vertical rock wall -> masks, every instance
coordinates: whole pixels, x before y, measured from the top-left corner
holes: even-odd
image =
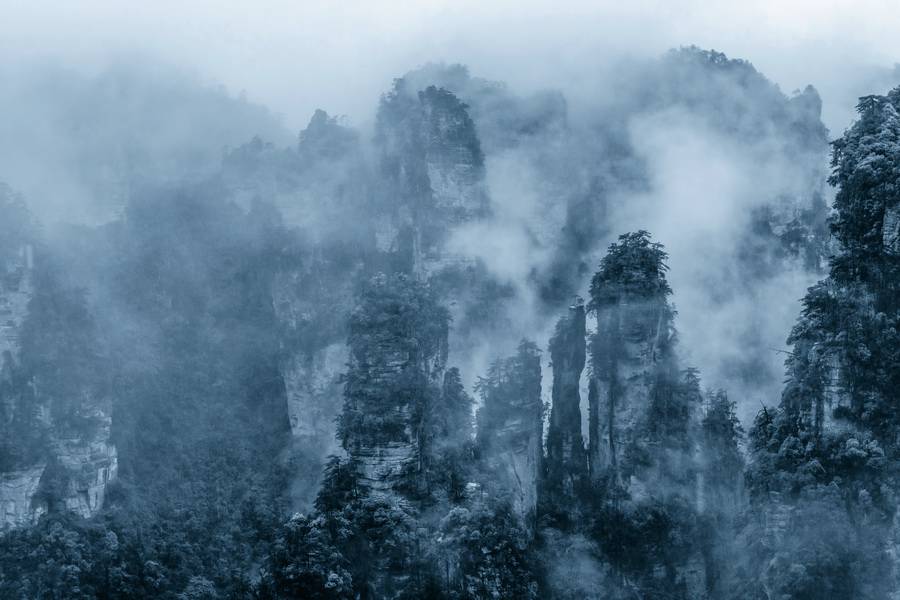
[[[513,511],[528,525],[536,513],[538,484],[543,470],[543,406],[541,400],[541,373],[540,354],[533,344],[523,342],[514,357],[498,361],[491,368],[481,390],[483,404],[478,417],[478,448],[485,466],[494,478],[491,484],[498,488],[497,493],[512,499]]]
[[[361,485],[371,492],[384,493],[417,494],[423,491],[426,457],[423,451],[425,443],[425,418],[430,404],[439,398],[448,352],[448,315],[425,286],[402,274],[391,277],[378,276],[369,283],[350,319],[349,356],[344,392],[344,405],[339,427],[342,444],[357,466]]]
[[[27,307],[33,291],[31,277],[33,265],[33,251],[31,245],[25,245],[20,248],[17,255],[0,266],[0,366],[16,358],[19,351],[19,332],[27,314]]]
[[[107,415],[98,411],[94,415],[98,420],[98,425],[93,433],[88,435],[55,440],[56,460],[65,473],[65,492],[59,505],[69,512],[73,512],[85,518],[91,517],[102,508],[108,483],[116,478],[118,469],[118,457],[116,447],[109,443],[111,418]]]
[[[318,268],[313,257],[276,273],[273,281],[272,298],[276,316],[282,328],[284,345],[280,368],[285,388],[286,407],[292,434],[292,458],[297,469],[292,487],[298,509],[306,510],[312,505],[327,456],[338,449],[335,439],[335,421],[342,406],[342,386],[340,378],[346,366],[348,355],[342,328],[337,325],[349,311],[347,298],[352,295],[353,276],[347,276],[343,283],[335,286],[317,277]],[[345,298],[343,304],[334,298]]]
[[[588,472],[582,432],[580,382],[586,359],[585,327],[586,323],[584,304],[579,299],[578,303],[570,308],[568,316],[561,318],[557,325],[555,334],[549,343],[553,371],[552,404],[547,441],[547,481],[550,488],[571,495],[579,481]]]
[[[22,246],[13,256],[0,263],[0,367],[6,387],[12,384],[12,374],[18,361],[20,345],[19,333],[28,313],[28,304],[32,296],[32,250],[30,246]],[[46,504],[35,499],[47,463],[42,462],[31,465],[23,465],[0,474],[0,531],[12,528],[34,524],[47,509]],[[23,409],[8,391],[3,404],[2,416],[14,428],[9,434],[14,435],[19,427],[14,421],[21,421],[21,415],[15,413]]]
[[[617,482],[626,483],[622,478],[622,464],[628,447],[639,442],[646,425],[646,416],[657,371],[664,356],[664,344],[668,344],[670,333],[669,310],[664,300],[629,295],[621,298],[618,303],[597,309],[598,327],[594,343],[593,370],[595,396],[592,403],[596,417],[598,442],[591,445],[593,453],[591,469],[594,476],[611,475]]]
[[[416,274],[424,278],[446,270],[467,266],[470,261],[464,256],[448,250],[447,243],[459,226],[488,215],[489,203],[485,182],[484,159],[474,125],[465,105],[451,92],[431,86],[419,92],[412,89],[410,83],[401,79],[383,102],[379,114],[377,138],[385,184],[381,215],[377,220],[376,233],[379,249],[412,253],[407,261]],[[400,238],[405,235],[412,237],[407,242]]]
[[[71,394],[83,396],[77,408],[79,417],[91,424],[76,432],[55,421],[50,408],[40,394],[40,387],[30,382],[31,395],[14,394],[7,388],[10,397],[5,398],[2,414],[13,425],[12,433],[25,438],[43,439],[43,446],[37,453],[40,457],[32,464],[24,464],[0,474],[0,530],[34,524],[41,515],[51,510],[71,511],[85,518],[91,517],[102,508],[108,483],[116,478],[118,467],[117,449],[110,441],[111,409],[109,398],[95,398],[81,390],[73,389]],[[5,377],[10,378],[19,359],[21,329],[28,316],[28,305],[34,292],[33,277],[34,260],[32,246],[26,245],[0,268],[0,359]],[[23,431],[26,427],[36,431]]]
[[[47,509],[46,504],[35,499],[46,464],[39,464],[21,470],[11,471],[0,474],[0,532],[13,528],[32,525],[36,523],[40,516],[46,513]]]

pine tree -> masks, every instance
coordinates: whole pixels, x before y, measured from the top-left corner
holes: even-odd
[[[893,234],[900,187],[900,119],[898,115],[899,89],[886,96],[866,96],[858,104],[859,119],[834,145],[830,183],[838,188],[830,228],[839,245],[827,278],[810,289],[803,301],[803,311],[788,340],[794,349],[786,361],[788,378],[779,408],[761,412],[751,432],[752,461],[747,475],[754,516],[769,523],[769,543],[757,553],[749,571],[766,569],[763,585],[770,591],[795,597],[882,598],[900,589],[896,582],[878,570],[890,561],[888,549],[897,505],[894,492],[896,477],[887,466],[900,457],[897,435],[900,380],[900,261]],[[793,520],[774,517],[792,513]]]

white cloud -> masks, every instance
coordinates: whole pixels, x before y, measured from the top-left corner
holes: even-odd
[[[185,64],[286,114],[291,125],[298,128],[316,106],[364,120],[370,117],[375,100],[395,76],[420,63],[435,60],[466,62],[480,75],[509,81],[520,87],[565,87],[580,85],[577,80],[600,73],[612,54],[657,55],[669,47],[690,44],[722,50],[731,56],[746,57],[789,92],[810,82],[826,92],[826,122],[834,129],[842,129],[852,112],[853,94],[865,93],[866,74],[876,67],[890,67],[900,56],[900,37],[895,34],[900,19],[900,3],[886,0],[847,1],[769,0],[750,2],[667,1],[651,0],[589,2],[438,0],[407,2],[383,0],[333,2],[272,0],[253,2],[159,0],[155,2],[0,0],[3,27],[0,52],[8,61],[37,56],[59,56],[89,67],[123,52],[147,53]]]

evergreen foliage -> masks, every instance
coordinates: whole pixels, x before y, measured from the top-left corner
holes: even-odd
[[[895,495],[896,474],[893,465],[897,459],[896,414],[900,376],[900,305],[898,299],[898,260],[892,245],[889,214],[896,208],[897,114],[896,91],[886,96],[866,96],[859,101],[859,120],[835,143],[830,183],[838,188],[830,227],[840,247],[832,260],[828,278],[811,288],[803,301],[803,312],[788,340],[794,347],[787,361],[788,380],[779,408],[761,411],[751,431],[751,460],[747,481],[758,519],[771,519],[772,514],[791,515],[779,522],[777,537],[756,554],[757,563],[767,561],[773,566],[762,585],[790,597],[811,598],[825,592],[831,598],[885,598],[896,583],[890,574],[872,569],[875,565],[886,564],[897,506]]]
[[[357,308],[350,314],[348,345],[351,352],[351,367],[345,376],[345,406],[339,421],[338,435],[346,449],[392,441],[412,441],[410,435],[418,435],[420,427],[411,423],[424,423],[426,410],[435,394],[434,379],[442,370],[446,362],[449,316],[446,310],[438,305],[433,294],[405,275],[401,274],[390,277],[378,275],[364,290]]]
[[[665,274],[668,269],[666,262],[668,257],[661,244],[652,242],[649,232],[641,230],[619,236],[618,242],[610,245],[607,253],[601,261],[600,269],[592,279],[590,288],[591,300],[590,309],[595,310],[618,302],[624,297],[631,296],[649,298],[663,298],[673,293],[665,278]]]

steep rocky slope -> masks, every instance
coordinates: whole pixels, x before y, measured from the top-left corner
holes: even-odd
[[[7,247],[0,268],[0,317],[3,323],[0,329],[0,374],[0,394],[3,442],[0,457],[0,502],[3,530],[36,523],[40,516],[48,512],[71,511],[85,518],[91,517],[102,508],[107,485],[117,476],[118,456],[110,436],[112,417],[110,400],[106,393],[83,378],[84,374],[60,364],[55,367],[63,373],[63,378],[40,370],[49,356],[58,355],[61,362],[71,361],[66,352],[90,354],[95,351],[86,338],[75,339],[55,328],[79,327],[78,323],[60,323],[59,304],[63,311],[74,310],[73,320],[79,319],[77,300],[68,298],[45,267],[44,272],[36,275],[34,239],[28,239],[27,222],[18,220],[19,230],[8,238],[7,244],[24,235],[21,245],[12,251]],[[0,207],[3,217],[14,223],[20,214],[10,196]]]

